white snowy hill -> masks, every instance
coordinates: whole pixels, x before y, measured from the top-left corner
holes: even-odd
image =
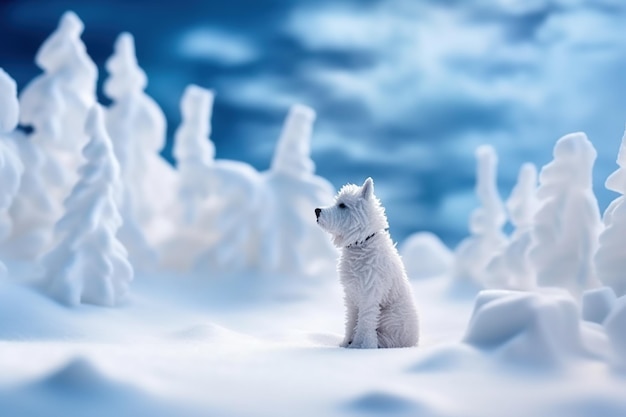
[[[132,35],[121,34],[106,65],[104,92],[114,103],[103,109],[95,99],[96,70],[80,38],[84,28],[77,15],[67,12],[35,58],[43,73],[20,91],[8,74],[0,70],[0,416],[353,416],[366,415],[459,417],[544,416],[626,416],[626,275],[624,182],[626,136],[621,145],[616,172],[607,179],[607,188],[620,194],[602,217],[590,184],[596,152],[584,133],[568,134],[556,142],[552,161],[539,171],[529,164],[520,168],[519,182],[505,203],[497,191],[497,155],[488,145],[477,149],[477,194],[480,205],[470,218],[469,237],[453,252],[431,234],[414,234],[400,245],[421,316],[420,346],[406,349],[355,350],[339,348],[343,326],[342,296],[335,270],[336,252],[315,221],[314,208],[332,203],[334,189],[317,175],[309,152],[316,112],[297,103],[289,110],[269,171],[260,173],[244,162],[217,159],[211,136],[212,105],[220,96],[199,86],[188,86],[181,103],[182,122],[175,134],[176,169],[157,154],[164,143],[165,122],[159,107],[144,91],[148,79],[137,62]],[[510,236],[504,232],[507,221],[514,227]]]

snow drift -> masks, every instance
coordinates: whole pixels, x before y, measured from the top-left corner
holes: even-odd
[[[615,362],[623,369],[626,370],[626,333],[624,330],[626,327],[626,297],[622,296],[616,303],[610,314],[606,319],[604,324],[614,353]]]
[[[463,341],[481,350],[491,351],[502,360],[512,363],[540,366],[550,366],[561,365],[570,357],[583,355],[585,351],[582,341],[578,308],[574,299],[566,294],[549,294],[501,291],[482,291],[475,301],[475,308]]]
[[[0,395],[0,410],[8,415],[35,417],[51,415],[60,410],[67,415],[87,415],[97,417],[104,417],[113,415],[123,417],[149,416],[162,417],[171,417],[175,415],[197,416],[201,415],[178,405],[172,404],[133,386],[109,377],[92,364],[88,359],[76,357],[52,371],[40,380],[15,387]]]
[[[406,269],[409,279],[420,279],[445,276],[451,272],[453,266],[454,260],[453,254],[437,236],[428,232],[419,232],[409,236],[402,244],[399,251]]]

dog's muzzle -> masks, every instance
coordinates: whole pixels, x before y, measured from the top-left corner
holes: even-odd
[[[316,219],[319,219],[320,215],[322,210],[319,208],[317,208],[315,209]]]

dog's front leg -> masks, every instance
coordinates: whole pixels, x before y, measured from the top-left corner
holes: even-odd
[[[352,342],[348,347],[353,348],[370,349],[374,349],[378,347],[378,340],[377,333],[378,321],[380,313],[380,308],[378,303],[363,303],[358,307],[357,322]]]
[[[357,322],[358,310],[355,304],[351,301],[346,298],[345,304],[346,308],[345,336],[343,341],[340,346],[343,347],[349,347],[354,339],[355,330]]]

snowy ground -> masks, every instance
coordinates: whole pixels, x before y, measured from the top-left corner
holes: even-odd
[[[414,282],[415,294],[421,312],[422,340],[418,348],[362,351],[337,348],[342,336],[343,308],[338,282],[325,278],[306,286],[275,278],[273,287],[283,290],[262,294],[250,283],[250,293],[234,297],[225,287],[207,286],[195,278],[138,276],[130,304],[116,310],[85,306],[70,310],[27,287],[4,281],[0,287],[0,409],[5,416],[94,415],[136,416],[140,415],[175,416],[192,415],[253,416],[297,415],[302,416],[397,415],[418,416],[623,416],[626,412],[626,378],[607,366],[604,361],[593,357],[568,359],[565,366],[541,366],[501,361],[495,353],[461,343],[473,306],[472,298],[451,291],[445,276]],[[239,279],[262,283],[263,278],[246,276]]]

